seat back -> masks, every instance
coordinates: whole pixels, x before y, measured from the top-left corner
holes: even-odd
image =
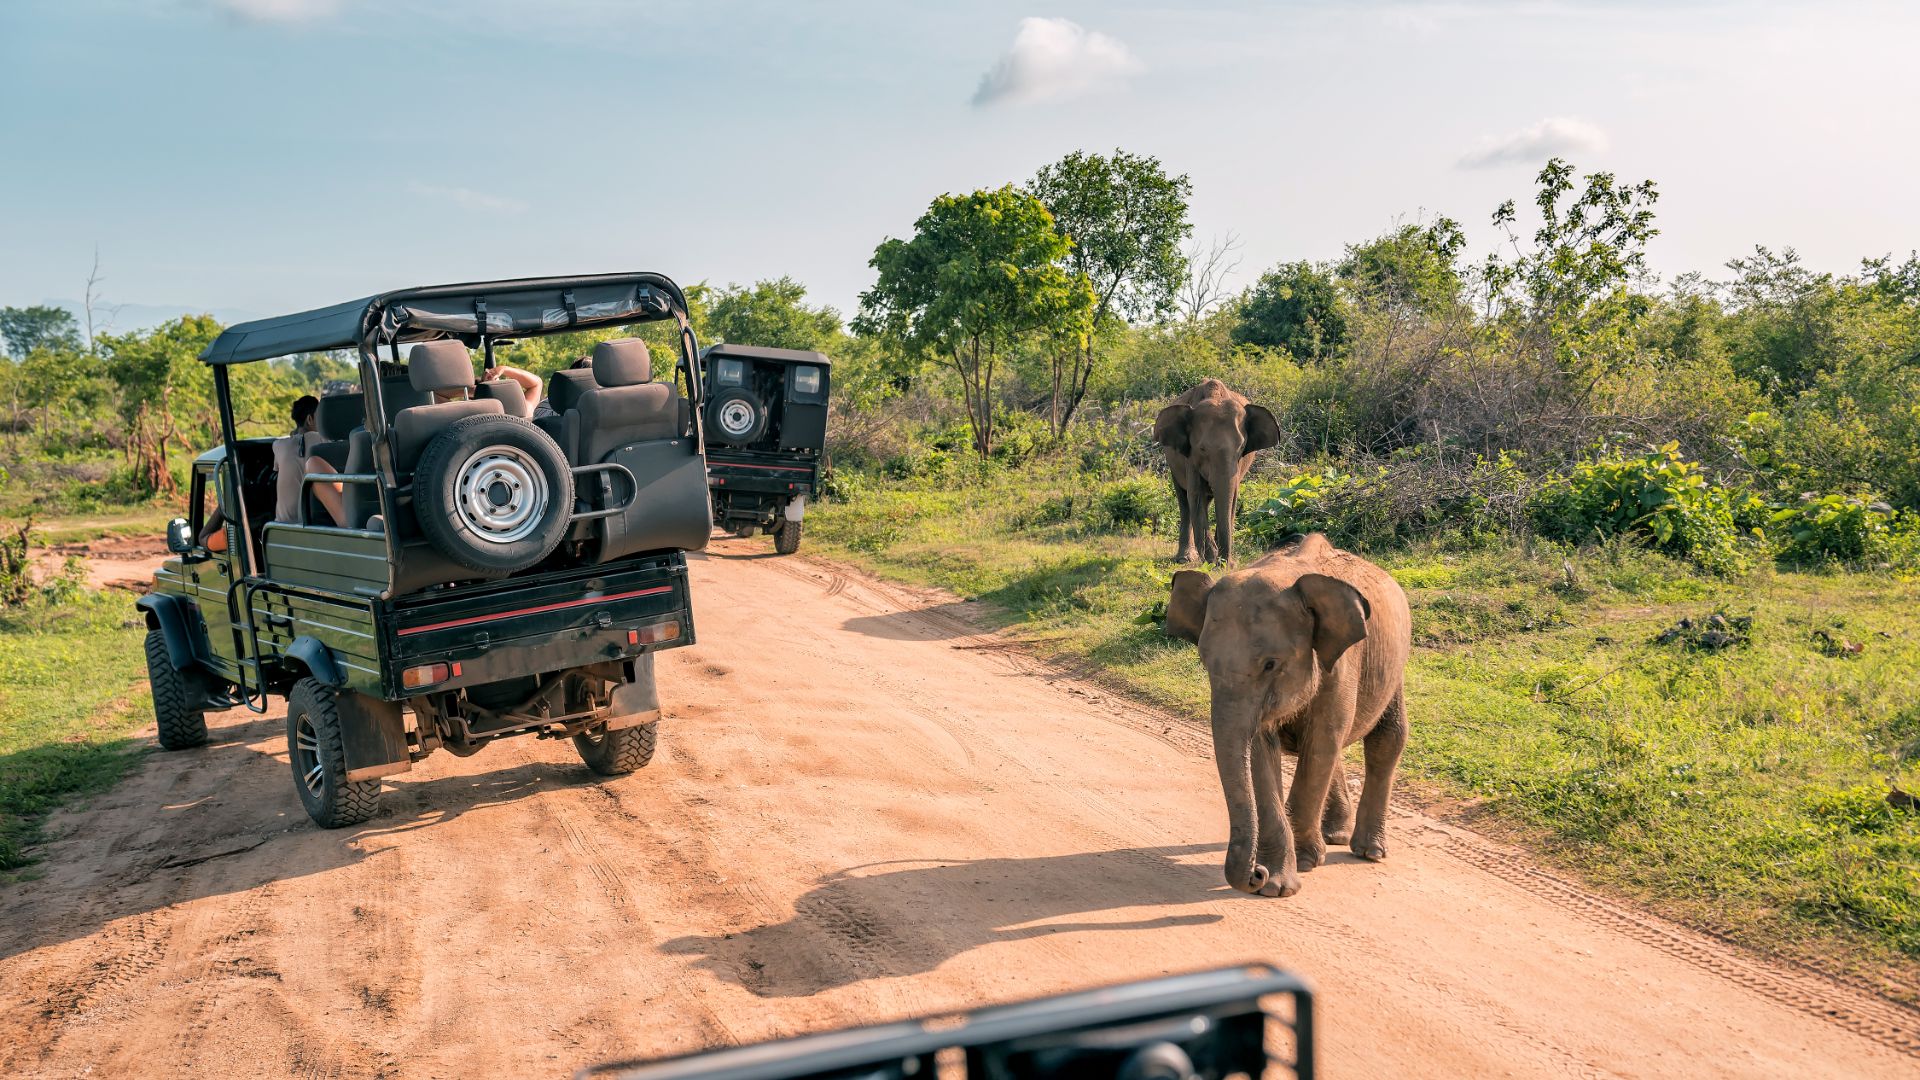
[[[329,395],[321,398],[316,413],[316,437],[309,440],[307,455],[321,457],[338,470],[344,470],[348,438],[353,430],[365,424],[364,394],[356,392]]]
[[[475,388],[475,398],[482,400],[495,400],[500,402],[506,415],[530,419],[532,409],[527,403],[525,392],[520,384],[504,379],[499,379],[480,383]]]
[[[581,396],[598,387],[591,369],[566,368],[553,372],[549,380],[547,396],[551,408],[557,413],[563,414],[567,411],[576,407]]]
[[[468,399],[413,406],[398,410],[393,417],[392,444],[395,473],[401,475],[412,473],[426,445],[437,435],[458,420],[475,415],[505,413],[499,400]],[[433,395],[470,392],[475,384],[471,355],[459,341],[441,340],[416,344],[409,353],[409,381],[413,390]]]
[[[577,430],[572,436],[578,440],[576,464],[602,463],[613,449],[629,443],[676,438],[679,433],[680,411],[676,392],[670,384],[651,382],[650,356],[643,340],[630,338],[599,343],[593,354],[593,377],[599,388],[583,393],[573,411],[577,412]]]

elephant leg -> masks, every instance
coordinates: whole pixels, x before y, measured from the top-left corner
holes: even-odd
[[[1187,492],[1176,477],[1173,484],[1179,515],[1178,545],[1175,561],[1183,564],[1193,562],[1195,558],[1194,529]]]
[[[1214,540],[1209,527],[1209,508],[1213,495],[1202,480],[1198,480],[1191,490],[1191,511],[1192,525],[1201,563],[1211,564],[1217,561]]]
[[[1405,746],[1408,730],[1403,691],[1397,691],[1385,713],[1364,740],[1365,758],[1365,776],[1356,823],[1350,846],[1355,855],[1371,860],[1386,858],[1386,811],[1396,770]]]
[[[1330,777],[1326,807],[1321,819],[1324,838],[1327,845],[1334,846],[1350,844],[1354,821],[1354,807],[1344,770],[1343,754],[1335,754]]]
[[[1297,893],[1301,886],[1290,825],[1282,807],[1282,755],[1278,746],[1263,734],[1257,740],[1252,752],[1253,776],[1258,814],[1257,858],[1260,863],[1268,867],[1272,876],[1261,891],[1262,895],[1285,897]]]
[[[1216,492],[1214,510],[1216,518],[1215,527],[1215,544],[1217,560],[1223,564],[1230,564],[1232,542],[1237,504],[1237,482],[1229,484],[1223,491]]]
[[[1315,717],[1309,716],[1301,744],[1288,801],[1297,867],[1303,874],[1324,862],[1326,843],[1322,830],[1322,817],[1339,752],[1337,741]]]

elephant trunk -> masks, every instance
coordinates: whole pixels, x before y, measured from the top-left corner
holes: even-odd
[[[1215,759],[1230,819],[1230,835],[1224,867],[1224,878],[1230,886],[1242,892],[1256,893],[1268,882],[1269,870],[1256,862],[1254,853],[1258,837],[1257,811],[1253,786],[1252,763],[1254,724],[1241,710],[1223,704],[1220,693],[1213,695],[1212,728]]]

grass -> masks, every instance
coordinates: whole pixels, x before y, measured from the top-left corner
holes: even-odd
[[[1401,771],[1410,794],[1470,818],[1477,827],[1534,844],[1548,859],[1636,902],[1758,948],[1878,977],[1884,989],[1911,999],[1920,989],[1920,815],[1888,804],[1890,787],[1920,792],[1920,705],[1913,690],[1920,665],[1920,583],[1890,576],[1761,572],[1735,579],[1704,576],[1670,559],[1630,548],[1578,552],[1516,543],[1467,551],[1431,545],[1375,554],[1410,594],[1416,647],[1406,681],[1414,733]],[[1194,649],[1134,620],[1166,594],[1173,547],[1171,501],[1138,522],[1138,477],[1104,482],[1038,467],[946,483],[869,481],[864,492],[809,514],[809,544],[880,572],[989,602],[1003,623],[1042,651],[1092,660],[1142,698],[1205,719],[1208,689]],[[1746,642],[1715,651],[1655,640],[1682,618],[1701,620],[1716,612],[1753,618]],[[1117,525],[1107,508],[1131,506]]]
[[[27,865],[46,813],[66,802],[112,785],[141,754],[131,736],[150,716],[145,693],[130,693],[144,674],[143,627],[125,592],[82,593],[57,607],[38,603],[0,612],[0,873]]]

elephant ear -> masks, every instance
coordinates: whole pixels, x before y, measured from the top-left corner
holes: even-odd
[[[1245,408],[1245,446],[1243,452],[1249,454],[1278,445],[1281,435],[1276,419],[1268,409],[1257,405],[1249,404]]]
[[[1367,636],[1367,621],[1371,616],[1370,604],[1360,592],[1347,582],[1326,575],[1310,573],[1299,578],[1294,585],[1315,621],[1313,648],[1323,671],[1329,671],[1349,648]]]
[[[1204,623],[1208,596],[1213,584],[1212,577],[1203,571],[1183,570],[1173,574],[1171,595],[1166,607],[1165,631],[1167,635],[1197,644]]]
[[[1153,434],[1156,443],[1184,455],[1190,452],[1190,429],[1192,410],[1190,406],[1183,404],[1175,404],[1162,409],[1156,417]]]

